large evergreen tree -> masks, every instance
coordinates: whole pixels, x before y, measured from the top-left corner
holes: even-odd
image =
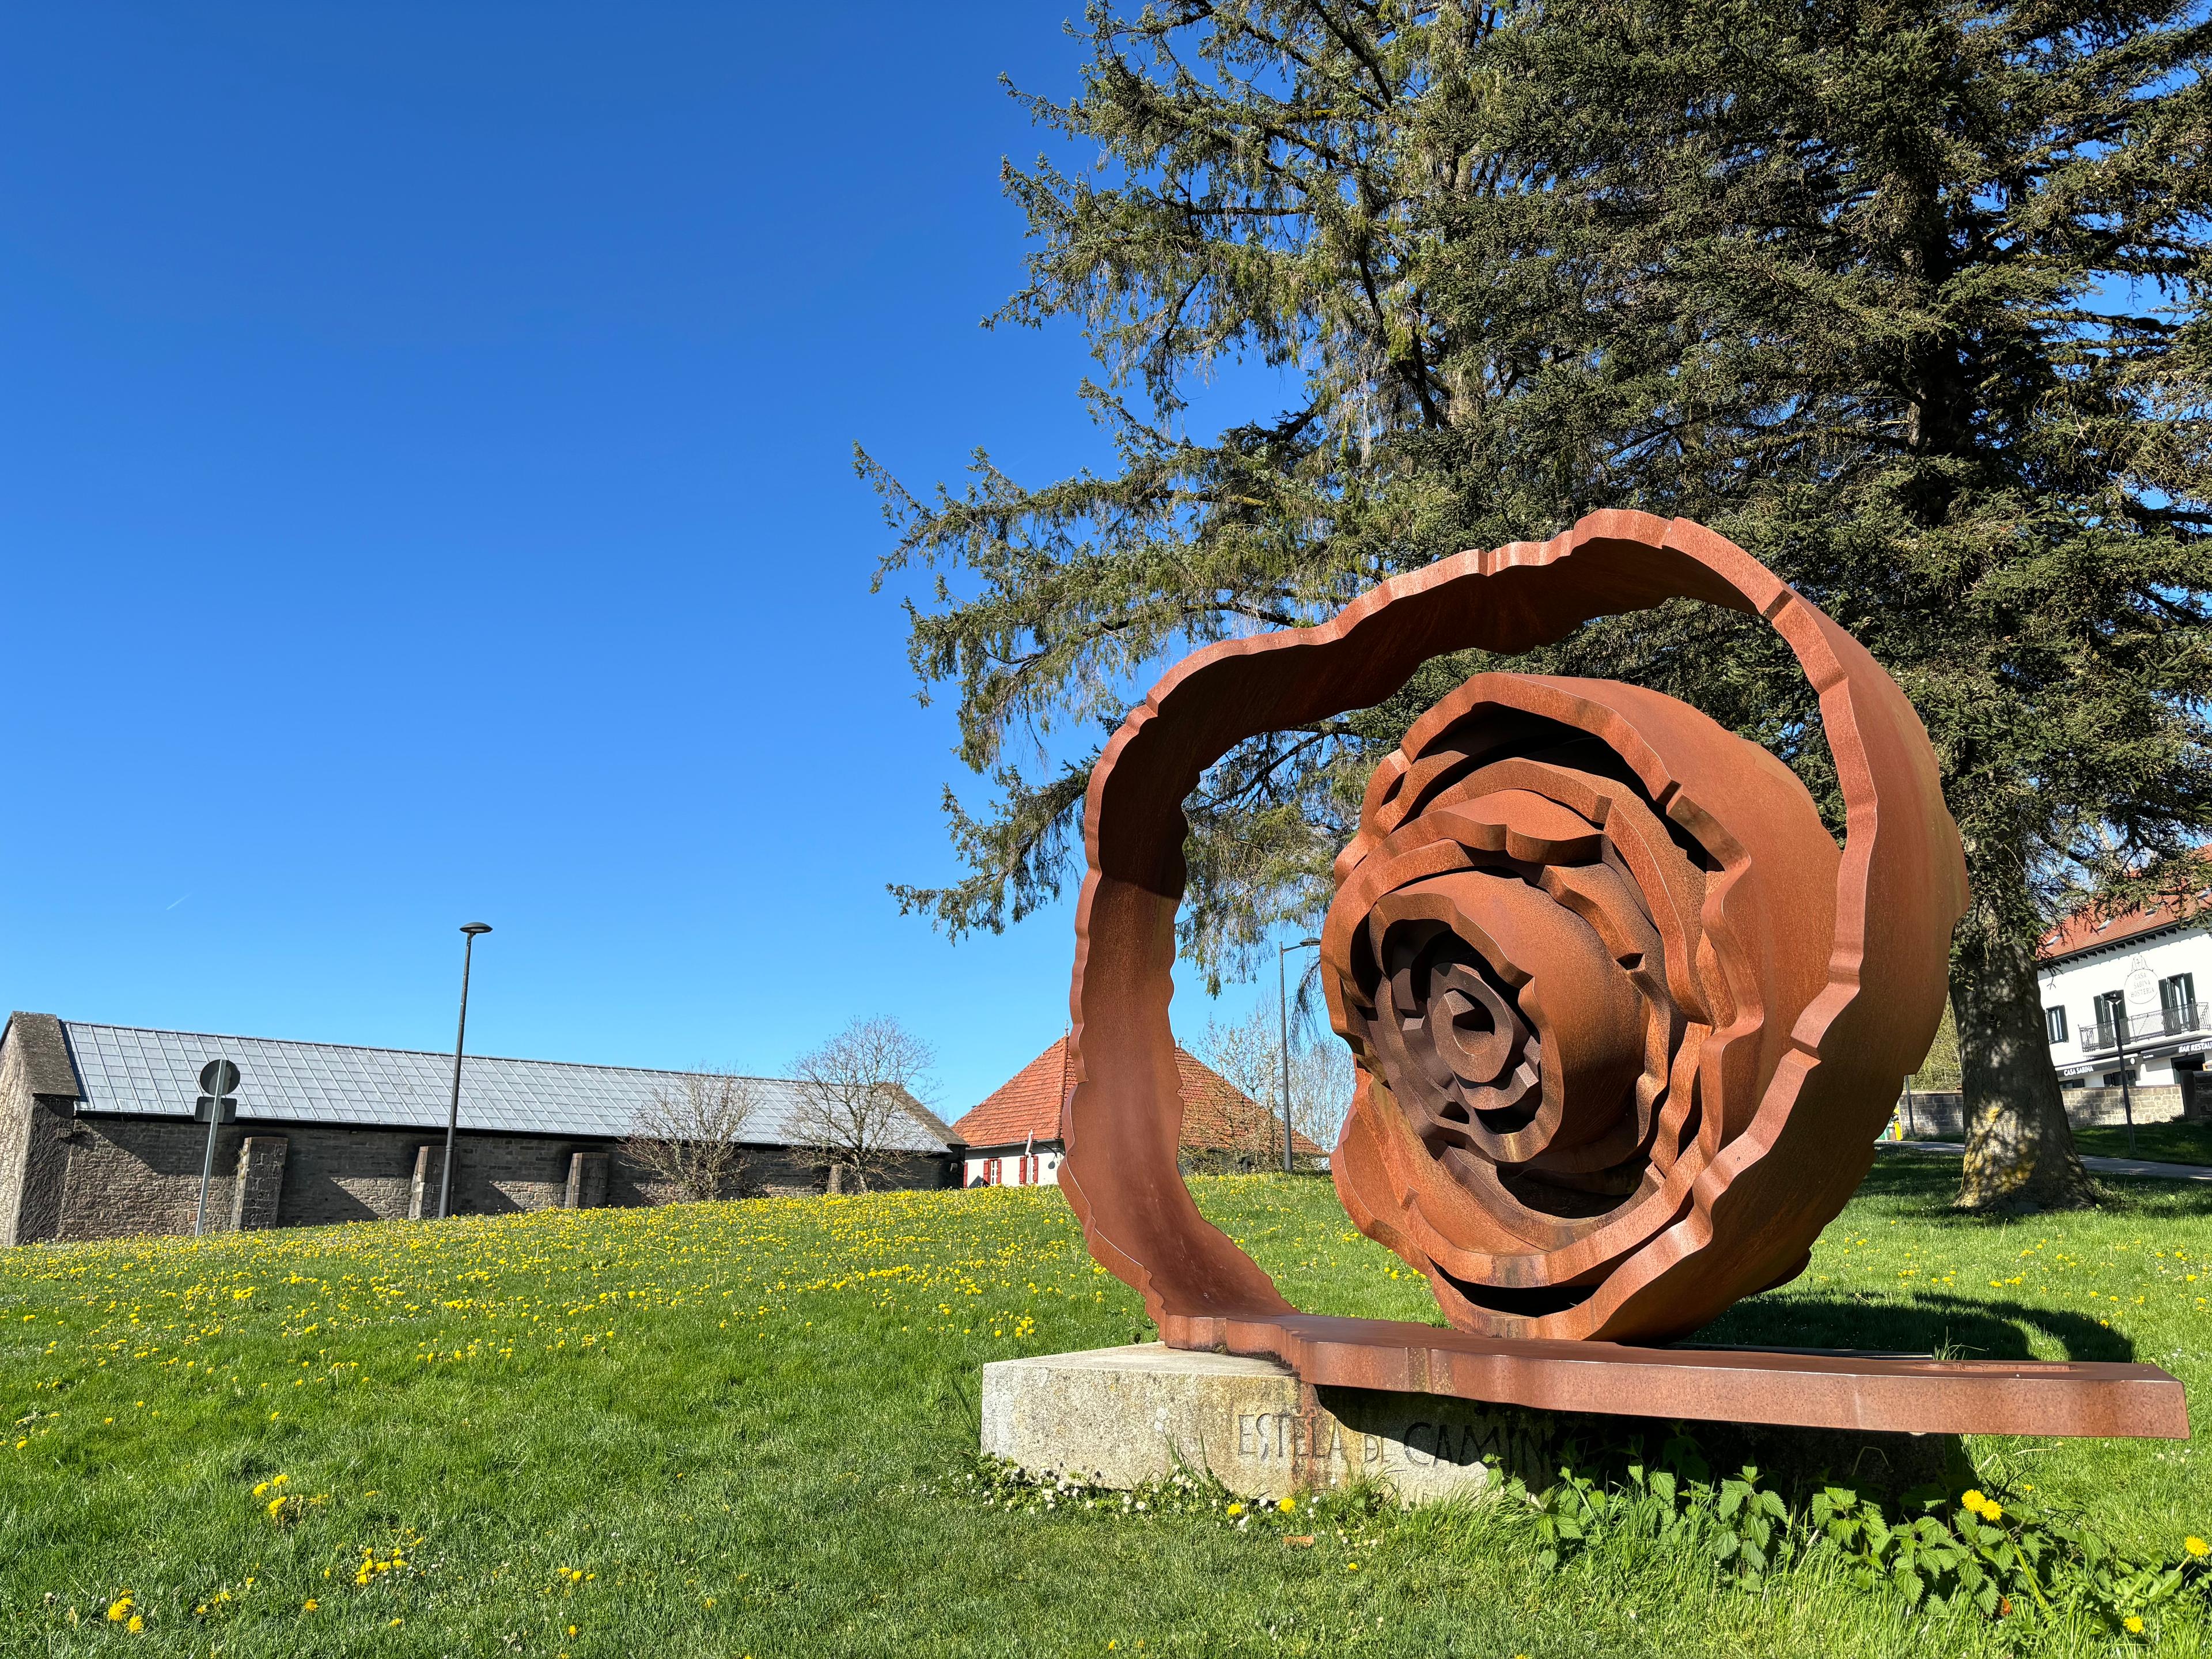
[[[1109,726],[1149,676],[1189,642],[1317,619],[1378,579],[1466,548],[1548,536],[1601,506],[1694,516],[1740,542],[1869,644],[1927,721],[1967,848],[1975,901],[1954,944],[1952,995],[1972,1127],[1965,1201],[2067,1203],[2085,1196],[2037,1008],[2032,948],[2055,907],[2094,892],[2122,903],[2166,884],[2212,820],[2208,530],[2208,29],[2198,6],[2163,0],[1578,0],[1575,5],[1303,0],[1159,0],[1135,15],[1093,5],[1080,94],[1031,105],[1038,120],[1098,152],[1095,168],[1007,170],[1035,240],[1028,280],[999,320],[1080,319],[1106,372],[1084,392],[1115,438],[1117,466],[1028,488],[978,459],[964,489],[917,497],[867,463],[899,533],[884,571],[936,567],[935,599],[913,611],[912,658],[924,679],[957,686],[963,759],[1000,792],[974,817],[946,796],[968,879],[899,896],[951,930],[1000,927],[1061,890],[1090,757],[1039,770],[1016,737]],[[1194,801],[1183,948],[1217,975],[1237,973],[1277,921],[1314,920],[1367,769],[1471,660],[1431,664],[1385,708],[1249,744],[1219,764]],[[1814,702],[1788,655],[1756,621],[1687,605],[1589,625],[1522,668],[1633,678],[1683,697],[1791,760],[1833,819],[1838,799]],[[1235,357],[1278,365],[1299,388],[1294,407],[1200,440],[1179,420],[1193,379]]]

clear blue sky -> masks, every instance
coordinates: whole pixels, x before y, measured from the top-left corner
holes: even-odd
[[[0,13],[0,562],[5,574],[8,811],[0,818],[0,970],[6,1005],[92,1020],[431,1048],[451,1043],[462,921],[495,924],[478,951],[470,1047],[489,1054],[772,1071],[857,1013],[893,1012],[938,1045],[941,1105],[962,1111],[1062,1030],[1072,942],[1070,908],[953,947],[895,911],[884,884],[953,875],[936,797],[955,769],[950,707],[916,705],[897,603],[867,588],[886,535],[848,457],[857,439],[913,483],[953,477],[978,442],[1021,477],[1060,476],[1102,453],[1072,393],[1089,362],[1079,336],[976,327],[1019,279],[1021,223],[998,191],[998,162],[1042,142],[996,76],[1062,94],[1079,64],[1058,5],[166,5],[75,0]]]

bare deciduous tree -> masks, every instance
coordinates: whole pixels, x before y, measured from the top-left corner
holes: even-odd
[[[1231,1144],[1215,1150],[1231,1156],[1236,1168],[1264,1170],[1279,1165],[1281,1155],[1280,1082],[1280,1048],[1273,1007],[1255,1004],[1243,1018],[1226,1023],[1210,1017],[1206,1031],[1190,1045],[1195,1055],[1260,1109],[1230,1121]]]
[[[1353,1069],[1349,1051],[1331,1032],[1324,1031],[1316,1041],[1300,1046],[1294,1032],[1291,1060],[1292,1116],[1296,1130],[1327,1153],[1334,1147],[1353,1092]]]
[[[1211,1018],[1204,1033],[1191,1042],[1192,1052],[1264,1109],[1263,1113],[1231,1150],[1265,1168],[1279,1167],[1281,1157],[1283,1072],[1280,1016],[1273,996],[1262,996],[1241,1019],[1225,1023]],[[1294,998],[1291,1022],[1290,1086],[1292,1122],[1297,1132],[1325,1151],[1334,1146],[1353,1086],[1349,1052],[1326,1027],[1316,1032],[1306,1011]]]
[[[830,1190],[865,1189],[871,1178],[880,1174],[895,1150],[910,1108],[922,1103],[919,1090],[934,1059],[930,1045],[905,1030],[895,1018],[878,1016],[856,1019],[822,1045],[800,1056],[793,1066],[801,1103],[793,1121],[793,1139],[811,1164],[827,1171]]]
[[[705,1069],[684,1075],[674,1086],[656,1087],[649,1103],[638,1112],[622,1151],[652,1179],[674,1188],[678,1201],[706,1200],[732,1195],[741,1184],[745,1163],[744,1133],[763,1103],[758,1080],[720,1070]]]

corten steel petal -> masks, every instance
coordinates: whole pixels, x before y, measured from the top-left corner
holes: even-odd
[[[1607,511],[1550,542],[1462,555],[1377,586],[1323,626],[1224,642],[1187,657],[1121,725],[1089,782],[1061,1180],[1095,1257],[1139,1291],[1169,1343],[1275,1356],[1312,1382],[1422,1389],[1567,1408],[1921,1430],[2186,1434],[2178,1382],[2148,1365],[1965,1366],[1871,1357],[1703,1356],[1615,1345],[1677,1337],[1802,1269],[1811,1243],[1863,1178],[1903,1078],[1931,1042],[1946,993],[1948,939],[1967,897],[1964,860],[1926,735],[1899,687],[1856,641],[1741,550],[1692,522]],[[1254,1261],[1200,1216],[1177,1170],[1181,1105],[1169,1011],[1187,797],[1207,767],[1246,738],[1376,704],[1429,658],[1471,647],[1508,654],[1559,639],[1590,617],[1641,610],[1682,596],[1759,614],[1784,636],[1816,690],[1847,812],[1840,852],[1789,768],[1674,699],[1623,684],[1500,674],[1478,675],[1421,718],[1373,779],[1322,939],[1331,1021],[1354,1050],[1358,1089],[1332,1168],[1355,1223],[1425,1273],[1455,1331],[1299,1315]]]
[[[1720,1160],[1754,1123],[1802,1015],[1828,982],[1841,860],[1808,793],[1781,762],[1675,701],[1629,685],[1492,674],[1474,678],[1422,718],[1373,777],[1358,834],[1337,862],[1340,895],[1322,933],[1323,975],[1334,1023],[1358,1060],[1358,1089],[1334,1169],[1353,1218],[1424,1272],[1455,1327],[1498,1337],[1660,1336],[1696,1326],[1739,1296],[1787,1276],[1833,1211],[1793,1206],[1780,1218],[1736,1215],[1746,1237],[1733,1278],[1704,1270],[1704,1301],[1680,1287],[1624,1315],[1620,1304],[1670,1261],[1642,1260],[1713,1190],[1731,1182]],[[1868,1149],[1887,1112],[1891,1093],[1830,1124]],[[1923,1043],[1940,1014],[1940,988],[1931,1012],[1899,1010]],[[1946,936],[1956,914],[1929,907],[1928,927]],[[1808,1109],[1785,1095],[1775,1117]]]

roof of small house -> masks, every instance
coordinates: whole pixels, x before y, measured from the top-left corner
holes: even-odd
[[[228,1059],[241,1073],[235,1096],[240,1120],[441,1130],[446,1123],[453,1079],[452,1054],[108,1025],[64,1020],[60,1022],[84,1111],[190,1117],[199,1095],[198,1072],[210,1059]],[[627,1134],[658,1092],[678,1088],[694,1073],[470,1055],[463,1062],[459,1127],[465,1130],[617,1137]],[[793,1144],[803,1102],[798,1085],[790,1079],[762,1078],[760,1106],[744,1138],[761,1146]],[[942,1152],[956,1139],[951,1127],[910,1097],[887,1145],[898,1152]]]
[[[2038,943],[2037,957],[2046,963],[2104,948],[2148,933],[2205,917],[2212,909],[2212,885],[2204,885],[2149,906],[2117,912],[2098,905],[2085,906],[2065,917]],[[2212,865],[2212,849],[2199,848],[2197,856]]]
[[[1067,1039],[1064,1035],[1000,1088],[952,1124],[952,1133],[970,1147],[995,1147],[1059,1139],[1062,1108],[1073,1086]],[[1197,1150],[1228,1149],[1251,1144],[1281,1120],[1178,1045],[1176,1051],[1184,1113],[1181,1139],[1182,1146]],[[1324,1150],[1298,1133],[1293,1140],[1299,1156],[1320,1157]]]

